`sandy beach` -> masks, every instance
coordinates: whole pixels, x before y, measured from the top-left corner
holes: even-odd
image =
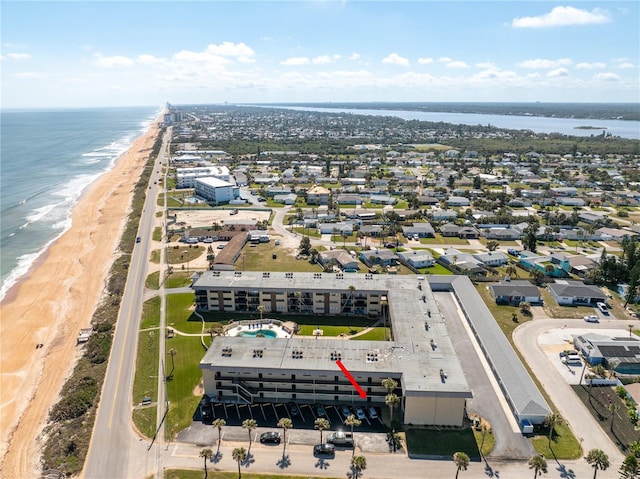
[[[113,169],[103,175],[88,188],[72,211],[72,227],[52,245],[44,256],[25,277],[10,290],[1,305],[0,345],[0,476],[8,478],[31,478],[39,476],[40,447],[38,437],[45,425],[49,409],[55,402],[65,379],[72,370],[81,349],[75,344],[79,330],[90,325],[91,318],[103,293],[107,275],[116,255],[116,250],[129,212],[134,186],[141,174],[159,131],[157,120],[118,160]],[[36,349],[37,343],[42,343],[44,347]]]

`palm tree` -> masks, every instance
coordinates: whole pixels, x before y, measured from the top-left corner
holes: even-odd
[[[640,467],[638,463],[638,460],[634,454],[629,454],[631,455],[626,456],[619,470],[620,477],[624,479],[637,479],[640,472]]]
[[[606,409],[610,411],[611,414],[610,429],[613,433],[613,429],[614,419],[617,411],[620,407],[619,405],[611,402],[607,404]]]
[[[266,311],[266,307],[263,305],[259,305],[261,306],[258,306],[257,310],[260,314],[260,319],[262,322],[263,317],[263,313]]]
[[[242,447],[238,448],[234,448],[232,452],[232,458],[237,461],[238,467],[238,479],[242,478],[241,477],[241,463],[246,460],[248,455],[247,450]]]
[[[534,469],[534,479],[543,474],[541,473],[547,473],[547,463],[543,455],[539,454],[532,457],[529,461],[529,469]]]
[[[594,474],[593,479],[596,479],[596,475],[598,470],[606,470],[610,466],[609,459],[606,453],[599,449],[593,449],[588,452],[586,458],[586,462],[594,468]]]
[[[389,405],[390,415],[390,422],[393,423],[393,411],[396,406],[400,403],[400,399],[396,394],[392,393],[389,393],[385,398],[385,404]]]
[[[330,425],[329,421],[325,418],[317,418],[314,424],[314,428],[318,429],[320,432],[320,442],[322,445],[323,441],[323,430],[329,429]]]
[[[207,475],[208,475],[207,466],[207,461],[213,456],[213,452],[211,449],[207,448],[206,449],[202,449],[199,454],[200,457],[204,458],[204,462],[205,478],[206,479]]]
[[[354,427],[358,427],[361,425],[362,421],[358,419],[355,415],[351,414],[344,420],[344,424],[348,426],[350,425],[352,438],[353,438],[353,435]],[[355,439],[354,441],[354,446],[352,452],[352,458],[355,453]]]
[[[387,390],[387,393],[393,393],[398,386],[398,382],[395,380],[391,378],[386,378],[381,381],[382,386]]]
[[[284,452],[286,448],[286,434],[287,430],[293,427],[293,424],[291,419],[287,418],[282,418],[278,421],[277,426],[283,429],[283,455],[284,457]]]
[[[545,271],[545,275],[548,276],[552,276],[555,270],[555,267],[551,264],[547,264],[544,269]]]
[[[453,456],[453,460],[457,468],[456,479],[457,479],[459,473],[461,469],[466,471],[468,467],[470,462],[470,458],[466,453],[462,452],[456,452]]]
[[[245,419],[242,424],[242,428],[246,429],[248,431],[249,439],[249,449],[251,448],[252,440],[251,432],[257,427],[257,421],[253,419]]]
[[[512,277],[518,277],[518,271],[516,267],[512,264],[511,264],[505,268],[505,270],[506,274]]]
[[[221,432],[222,428],[226,425],[226,421],[225,420],[221,418],[216,418],[212,423],[213,426],[217,428],[219,434],[218,443],[218,448],[220,447],[221,441]]]
[[[357,479],[360,475],[361,471],[365,470],[367,466],[366,458],[361,455],[353,456],[351,460],[351,466],[354,472],[353,477]]]
[[[557,413],[550,413],[545,417],[544,425],[549,428],[549,444],[551,443],[552,437],[554,433],[554,430],[557,425],[561,425],[563,423],[563,419],[561,415]]]

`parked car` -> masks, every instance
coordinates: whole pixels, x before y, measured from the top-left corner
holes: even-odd
[[[348,407],[350,406],[342,405],[341,408],[342,415],[346,417],[345,418],[352,414],[351,409]]]
[[[259,439],[262,444],[268,443],[279,444],[281,443],[281,434],[278,432],[274,431],[270,431],[261,434]]]
[[[324,443],[326,444],[318,444],[314,446],[314,455],[322,456],[321,455],[327,456],[331,456],[331,457],[335,456],[335,446],[332,444]]]
[[[359,406],[355,408],[355,412],[357,417],[359,420],[363,420],[366,419],[366,415],[364,409],[361,407]]]
[[[318,404],[316,407],[317,416],[322,417],[326,417],[326,413],[325,409],[322,405]]]
[[[609,314],[608,308],[606,304],[602,302],[598,302],[596,305],[600,311],[604,314]]]
[[[587,315],[583,317],[586,322],[591,322],[595,323],[599,322],[599,317],[596,315]]]
[[[300,411],[297,404],[292,402],[288,404],[288,408],[292,416],[296,416],[300,414]]]
[[[567,354],[566,356],[561,359],[563,363],[568,365],[571,364],[581,364],[581,359],[579,355],[575,354]]]
[[[378,419],[378,413],[374,406],[369,406],[367,410],[368,413],[370,418],[373,420]]]

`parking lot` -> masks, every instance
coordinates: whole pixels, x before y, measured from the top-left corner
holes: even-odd
[[[323,417],[330,421],[330,428],[323,433],[324,438],[328,432],[340,430],[349,431],[350,427],[344,425],[345,416],[340,405],[322,405],[325,416],[319,416],[317,406],[310,404],[263,403],[251,405],[212,403],[213,417],[203,423],[200,414],[200,408],[197,408],[192,425],[179,434],[178,441],[207,445],[217,442],[218,430],[211,424],[215,418],[225,419],[226,425],[222,431],[223,441],[233,441],[244,442],[248,441],[248,431],[242,428],[242,422],[247,419],[254,419],[259,426],[251,434],[255,441],[261,433],[268,431],[282,431],[277,425],[280,418],[291,418],[294,427],[287,431],[287,444],[313,445],[319,443],[321,433],[313,427],[317,417]],[[380,419],[381,407],[376,407],[377,418],[372,419],[369,415],[365,415],[360,426],[354,429],[357,447],[364,452],[388,452],[389,448],[384,425]],[[345,405],[352,414],[355,410]]]

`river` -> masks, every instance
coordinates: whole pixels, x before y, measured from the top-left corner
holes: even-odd
[[[453,124],[478,125],[490,125],[500,128],[518,130],[530,130],[536,133],[557,133],[575,136],[590,136],[601,135],[603,131],[617,137],[640,140],[640,121],[608,120],[600,120],[569,118],[559,118],[532,116],[524,116],[468,113],[430,112],[399,110],[353,109],[307,107],[278,105],[270,105],[270,107],[282,108],[303,111],[312,111],[332,113],[347,113],[361,115],[392,116],[408,120],[415,120],[433,122],[443,122]],[[577,127],[597,127],[597,129],[577,129]]]

